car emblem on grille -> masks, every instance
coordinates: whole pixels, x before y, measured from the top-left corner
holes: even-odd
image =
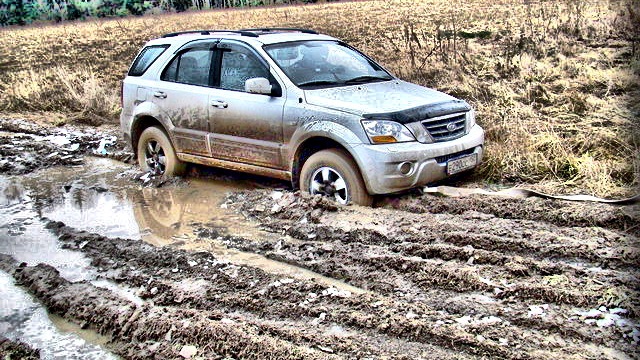
[[[454,123],[449,123],[446,128],[448,130],[446,131],[453,132],[455,129],[456,131],[456,124]]]

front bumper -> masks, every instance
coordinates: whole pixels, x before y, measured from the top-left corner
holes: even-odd
[[[351,148],[360,168],[367,189],[370,194],[384,194],[397,192],[428,184],[448,177],[447,172],[447,161],[439,162],[435,158],[464,152],[477,154],[478,164],[480,163],[483,155],[484,130],[476,124],[467,135],[451,141],[427,144],[416,142],[412,142],[383,145],[374,145],[360,144]],[[412,163],[411,171],[404,175],[400,169],[400,165],[406,162]]]

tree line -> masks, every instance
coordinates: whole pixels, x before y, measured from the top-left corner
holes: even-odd
[[[100,18],[105,17],[119,17],[133,15],[143,15],[150,12],[181,12],[190,9],[200,9],[262,6],[269,5],[318,2],[318,0],[0,0],[0,26],[19,25],[24,25],[39,21],[60,21],[84,19],[94,17]]]

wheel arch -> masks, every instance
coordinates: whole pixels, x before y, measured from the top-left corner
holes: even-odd
[[[138,156],[137,152],[138,142],[141,135],[144,130],[150,127],[155,126],[159,128],[166,134],[168,139],[171,141],[171,137],[169,133],[161,121],[152,116],[148,115],[144,115],[136,118],[133,123],[131,129],[131,140],[134,156]]]
[[[356,164],[358,164],[357,160],[347,148],[339,142],[328,137],[322,136],[313,136],[303,141],[297,148],[293,156],[291,172],[292,176],[292,185],[294,189],[298,189],[300,185],[300,174],[303,166],[310,156],[319,151],[333,148],[342,150],[352,158]],[[362,173],[359,168],[357,170]]]

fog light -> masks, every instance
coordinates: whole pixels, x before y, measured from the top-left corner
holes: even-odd
[[[413,166],[414,166],[412,162],[404,162],[398,165],[398,170],[404,175],[406,175],[410,174],[413,170]]]

